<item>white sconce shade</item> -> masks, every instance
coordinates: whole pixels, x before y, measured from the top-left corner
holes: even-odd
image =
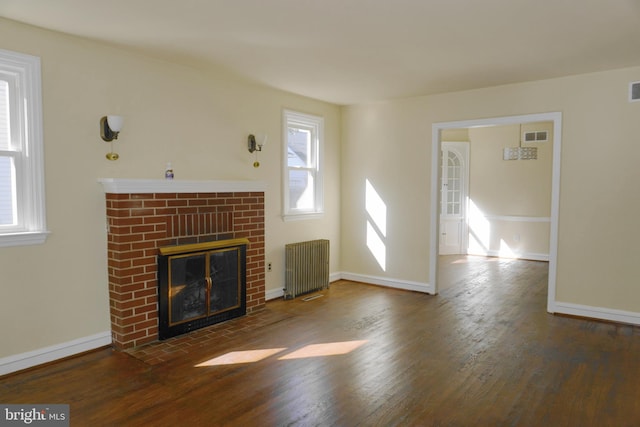
[[[100,126],[101,136],[103,140],[108,142],[118,138],[118,135],[122,128],[124,120],[122,116],[112,115],[107,116],[103,116],[100,121]]]
[[[122,116],[112,115],[107,115],[107,120],[109,127],[113,132],[117,133],[121,131],[123,124],[124,120]]]
[[[120,157],[117,153],[113,152],[113,140],[118,138],[119,132],[121,131],[124,121],[123,116],[113,115],[109,115],[107,116],[103,116],[100,120],[100,135],[103,140],[111,143],[111,152],[107,153],[106,158],[109,160],[116,160]]]

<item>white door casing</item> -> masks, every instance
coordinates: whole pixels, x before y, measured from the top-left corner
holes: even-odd
[[[431,210],[430,223],[429,262],[429,293],[438,294],[437,269],[439,228],[440,224],[439,218],[440,174],[438,165],[440,157],[441,135],[442,131],[449,129],[460,129],[483,126],[520,124],[547,121],[552,121],[554,138],[552,160],[552,178],[551,201],[549,264],[549,270],[547,286],[547,312],[552,313],[558,312],[559,305],[556,299],[556,282],[558,258],[558,234],[560,187],[562,127],[562,112],[552,112],[515,116],[511,116],[437,123],[432,123]]]

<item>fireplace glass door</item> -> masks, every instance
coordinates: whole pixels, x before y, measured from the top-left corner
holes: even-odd
[[[171,307],[170,312],[170,324],[174,324],[193,319],[199,318],[207,314],[207,300],[208,282],[206,272],[206,263],[207,259],[205,254],[197,255],[185,255],[172,257],[170,261],[170,267],[171,274],[169,303]]]
[[[240,303],[239,266],[237,251],[230,249],[210,253],[209,260],[209,275],[211,283],[211,287],[209,299],[209,308],[211,312],[219,312],[238,307]]]
[[[181,253],[159,257],[159,314],[160,338],[162,339],[245,314],[246,310],[246,260],[246,245],[216,248],[209,250]]]

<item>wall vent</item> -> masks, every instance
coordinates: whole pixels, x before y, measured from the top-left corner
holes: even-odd
[[[637,82],[631,82],[629,86],[629,102],[636,102],[640,101],[640,81],[635,81]]]
[[[528,131],[523,133],[523,142],[525,143],[529,143],[544,142],[548,141],[548,131]]]

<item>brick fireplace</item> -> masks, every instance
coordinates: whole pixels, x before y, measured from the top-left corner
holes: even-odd
[[[246,307],[247,313],[263,308],[265,303],[264,183],[247,181],[193,181],[101,179],[106,199],[109,293],[112,339],[115,348],[123,350],[158,340],[158,285],[157,256],[159,247],[221,240],[245,238],[249,240],[246,253]]]

